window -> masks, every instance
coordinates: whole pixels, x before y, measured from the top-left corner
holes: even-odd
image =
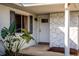
[[[25,29],[28,30],[28,25],[27,16],[21,15],[16,14],[16,29],[17,31],[15,32],[21,32],[21,29]]]
[[[27,16],[22,16],[22,28],[23,28],[27,30],[28,30],[28,21]]]
[[[44,23],[48,23],[48,19],[41,19],[41,22]]]
[[[15,12],[14,11],[10,11],[10,24],[14,23],[12,22],[15,21]]]
[[[22,16],[22,21],[21,19],[22,23],[22,27],[24,30],[25,25],[24,27],[24,16]]]
[[[16,21],[15,19],[16,23],[16,32],[19,32],[17,33],[21,32],[21,15],[17,14],[15,16]]]
[[[14,14],[16,13],[12,11],[10,11],[10,25],[14,20],[16,23],[16,31],[17,33],[21,33],[21,29],[25,29],[28,30],[28,21],[27,16],[22,15],[18,14]]]
[[[33,16],[30,16],[30,32],[32,35],[33,31]]]

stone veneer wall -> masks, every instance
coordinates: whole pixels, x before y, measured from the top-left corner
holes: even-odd
[[[50,14],[50,47],[64,47],[65,46],[64,43],[64,39],[65,33],[64,29],[65,25],[64,22],[65,24],[64,20],[65,22],[64,17],[64,13],[54,13]],[[78,49],[78,18],[79,12],[71,12],[70,17],[70,23],[69,32],[70,46],[72,48]]]

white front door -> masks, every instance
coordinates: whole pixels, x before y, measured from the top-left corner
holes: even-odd
[[[49,23],[48,19],[41,19],[40,22],[40,31],[39,29],[40,35],[40,42],[49,42]]]

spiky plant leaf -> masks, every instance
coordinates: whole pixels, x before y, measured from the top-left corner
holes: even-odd
[[[10,34],[13,35],[16,31],[16,25],[15,21],[10,25],[9,30]]]
[[[24,40],[25,39],[26,42],[28,43],[32,38],[32,37],[26,29],[22,29],[23,35],[21,36]]]
[[[1,34],[2,38],[5,39],[5,38],[9,33],[8,29],[5,27],[3,29],[2,27]]]
[[[31,38],[25,35],[20,36],[28,43],[31,39]]]

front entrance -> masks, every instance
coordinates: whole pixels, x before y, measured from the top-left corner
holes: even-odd
[[[40,21],[40,30],[39,28],[40,36],[40,40],[38,41],[48,43],[49,41],[49,23],[48,19],[41,18]]]

